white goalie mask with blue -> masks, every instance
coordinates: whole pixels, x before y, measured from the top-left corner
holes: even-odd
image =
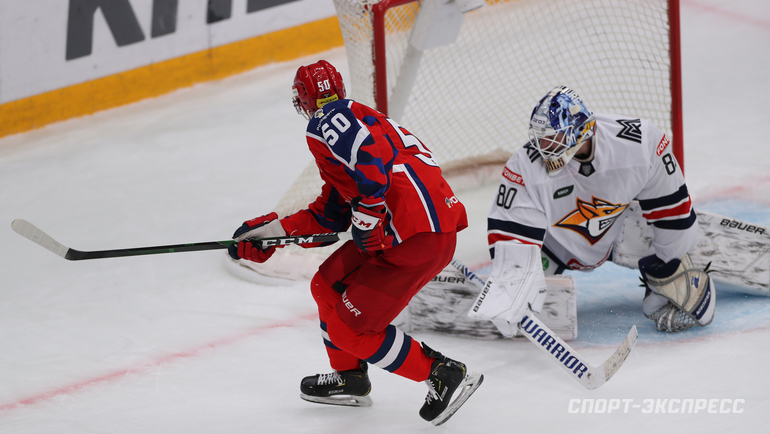
[[[593,137],[595,128],[595,117],[586,107],[576,92],[566,86],[557,86],[542,98],[535,107],[532,113],[529,126],[529,134],[530,144],[539,152],[543,159],[547,173],[551,176],[558,174],[569,162],[585,143]]]

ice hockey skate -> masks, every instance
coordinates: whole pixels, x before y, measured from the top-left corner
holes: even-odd
[[[420,416],[436,426],[443,424],[460,408],[482,383],[483,375],[468,372],[465,364],[448,358],[428,347],[423,343],[423,349],[429,357],[436,359],[431,368],[429,378],[425,381],[430,389],[425,402],[420,411]]]
[[[371,383],[368,376],[368,365],[362,361],[360,370],[336,371],[326,374],[318,374],[303,378],[300,387],[301,391],[300,398],[310,402],[333,405],[364,407],[369,407],[374,403],[368,395],[371,390]]]

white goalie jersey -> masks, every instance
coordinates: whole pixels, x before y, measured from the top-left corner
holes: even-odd
[[[573,159],[555,176],[548,176],[538,151],[530,143],[519,149],[506,163],[499,188],[488,218],[488,240],[492,256],[496,241],[516,240],[522,243],[537,245],[568,269],[591,270],[599,266],[609,258],[615,243],[622,234],[625,210],[633,200],[638,200],[644,216],[654,233],[653,247],[657,256],[665,262],[680,258],[694,246],[697,236],[696,218],[682,173],[674,157],[671,144],[665,134],[649,121],[615,115],[595,113],[596,122],[594,157],[588,161]]]

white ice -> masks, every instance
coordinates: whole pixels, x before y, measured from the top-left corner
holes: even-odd
[[[76,262],[63,260],[10,231],[11,220],[24,217],[70,247],[93,250],[228,239],[240,222],[270,210],[311,159],[304,143],[304,120],[294,113],[288,88],[297,65],[323,57],[347,71],[342,48],[316,56],[261,68],[248,73],[0,140],[0,261],[0,433],[248,433],[577,432],[581,433],[768,432],[770,333],[770,299],[720,293],[715,321],[708,327],[676,335],[658,334],[640,312],[641,293],[635,272],[608,265],[593,273],[577,275],[580,337],[571,344],[595,365],[607,358],[633,323],[639,327],[640,341],[618,374],[600,389],[588,392],[527,341],[478,341],[434,334],[413,335],[487,376],[481,388],[446,425],[435,429],[417,415],[427,387],[372,369],[374,407],[362,409],[330,407],[306,403],[298,397],[301,377],[329,370],[307,281],[283,287],[258,286],[226,272],[222,250]],[[690,190],[699,208],[770,226],[770,147],[767,118],[770,87],[770,1],[681,0],[686,173]],[[484,224],[494,185],[459,194],[470,210],[471,228],[462,233],[457,256],[468,263],[483,263],[486,258]],[[611,412],[582,414],[576,399],[621,404]],[[677,399],[705,400],[706,408],[690,413]]]

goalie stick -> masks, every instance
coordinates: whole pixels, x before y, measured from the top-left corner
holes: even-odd
[[[72,261],[157,254],[223,249],[237,242],[233,240],[191,243],[171,245],[94,251],[81,251],[63,245],[35,226],[24,219],[15,219],[11,226],[15,232],[65,259]],[[334,242],[350,238],[348,233],[343,232],[301,236],[295,236],[275,237],[252,240],[260,243],[262,248],[295,244],[299,245],[304,244]]]
[[[533,312],[528,308],[524,317],[518,325],[520,332],[528,339],[546,353],[557,360],[562,368],[573,378],[588,389],[596,389],[611,379],[614,374],[618,371],[630,353],[637,340],[638,334],[635,324],[631,329],[620,346],[602,365],[594,366],[588,363],[584,357],[579,354],[545,325],[541,320],[534,316]],[[457,259],[453,259],[451,264],[483,291],[486,287],[486,283]]]

